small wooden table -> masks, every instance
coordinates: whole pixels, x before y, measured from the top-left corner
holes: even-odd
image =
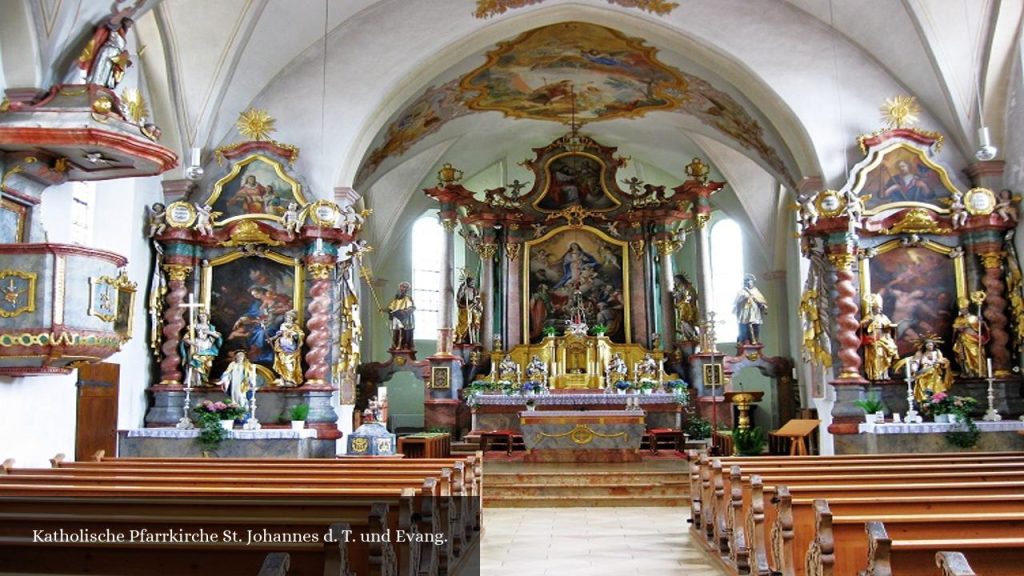
[[[419,433],[398,438],[398,452],[403,454],[408,458],[446,458],[450,456],[450,433]]]
[[[685,440],[685,434],[680,430],[668,428],[654,428],[646,430],[646,435],[649,440],[649,447],[652,454],[658,454],[658,442],[664,438],[674,441],[674,446],[677,451],[680,450]]]
[[[792,419],[774,433],[775,436],[789,438],[790,442],[789,455],[808,455],[807,442],[807,437],[820,425],[820,420],[814,419]]]
[[[503,430],[481,431],[479,436],[480,442],[480,448],[482,452],[487,452],[489,445],[492,440],[500,440],[506,442],[507,455],[511,456],[515,438],[523,436],[518,431],[507,429]]]

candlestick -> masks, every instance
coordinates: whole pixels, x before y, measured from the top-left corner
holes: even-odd
[[[994,422],[1001,421],[1001,415],[994,409],[994,400],[993,379],[991,369],[991,357],[988,360],[988,375],[987,379],[988,383],[987,394],[988,408],[983,418],[984,421],[990,421]]]
[[[905,369],[907,385],[907,394],[908,410],[904,419],[904,422],[910,424],[923,422],[923,419],[914,408],[913,380],[910,367],[909,358],[905,365]]]

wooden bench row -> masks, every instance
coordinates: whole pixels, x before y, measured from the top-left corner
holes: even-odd
[[[242,461],[193,463],[177,460],[133,460],[62,464],[52,469],[18,469],[8,461],[0,478],[0,557],[6,558],[0,573],[67,573],[69,565],[89,573],[120,574],[158,572],[180,574],[245,573],[282,568],[286,562],[290,574],[449,574],[479,528],[479,475],[474,475],[476,460],[404,461],[398,466],[368,459],[295,461],[291,466],[272,466],[281,462]],[[219,536],[216,542],[136,542],[129,546],[116,543],[37,542],[25,531],[29,525],[45,533],[108,530],[123,534],[205,533]],[[287,552],[287,562],[280,556],[268,557],[267,552]],[[348,534],[348,538],[325,538],[329,534]],[[258,541],[248,540],[251,529]],[[437,534],[444,543],[433,544]]]
[[[812,542],[819,542],[813,507],[814,499],[826,499],[842,509],[843,520],[858,526],[861,553],[841,553],[824,573],[851,574],[862,568],[868,545],[863,530],[865,519],[884,518],[892,528],[921,521],[921,514],[943,521],[945,527],[962,525],[969,530],[971,518],[990,522],[1012,532],[1021,530],[1016,523],[1024,511],[1024,456],[1001,455],[907,455],[896,460],[889,458],[817,458],[703,459],[693,468],[691,521],[713,551],[723,555],[737,573],[821,574],[831,555],[798,556],[809,550],[814,554]],[[979,516],[985,510],[991,511],[988,517]],[[722,464],[731,464],[727,472]]]

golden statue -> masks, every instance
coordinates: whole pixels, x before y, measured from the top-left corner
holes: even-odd
[[[456,343],[471,344],[479,344],[483,310],[480,291],[476,286],[474,277],[466,275],[458,289],[456,298],[457,314],[457,321],[454,333],[454,339]]]
[[[696,290],[684,274],[676,274],[674,278],[675,282],[672,296],[675,310],[675,330],[679,340],[684,341],[696,341],[698,337],[697,327],[699,322],[698,302]]]
[[[297,387],[303,383],[303,376],[301,366],[301,349],[305,334],[296,322],[296,313],[293,309],[285,313],[285,318],[278,331],[270,340],[274,353],[273,371],[279,376],[275,383],[283,387]]]
[[[918,349],[909,360],[910,371],[914,379],[914,399],[920,403],[930,395],[948,390],[951,384],[951,374],[949,362],[938,348],[942,341],[933,335],[927,335],[918,341]]]
[[[959,316],[954,320],[953,327],[955,335],[953,350],[955,354],[963,375],[971,377],[981,377],[986,374],[985,369],[984,344],[987,339],[987,327],[980,317],[970,312],[967,298],[963,298],[958,301],[959,307]]]
[[[860,337],[864,350],[864,370],[869,380],[881,380],[890,378],[889,370],[892,364],[898,357],[898,351],[894,336],[897,325],[890,320],[882,311],[882,298],[880,294],[875,294],[870,297],[870,312],[866,314],[860,323]]]

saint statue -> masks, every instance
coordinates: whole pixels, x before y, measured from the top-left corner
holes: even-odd
[[[269,341],[272,346],[274,357],[273,369],[279,378],[274,382],[283,387],[296,387],[302,385],[303,377],[301,366],[301,348],[305,335],[303,331],[296,322],[296,314],[295,310],[288,310],[283,321],[277,333]]]
[[[256,372],[255,365],[248,359],[244,350],[235,350],[233,354],[233,360],[227,367],[221,377],[219,383],[225,393],[229,393],[232,400],[240,406],[245,407],[248,412],[250,394],[254,395],[257,387]]]
[[[605,372],[606,382],[606,386],[613,386],[619,381],[626,380],[628,375],[628,368],[625,361],[622,357],[621,353],[616,352],[609,361]]]
[[[414,350],[414,343],[413,336],[415,323],[414,318],[415,305],[409,292],[411,287],[408,282],[401,282],[395,296],[388,305],[386,309],[391,322],[392,334],[392,350]]]
[[[190,387],[200,387],[208,385],[209,374],[212,363],[218,354],[223,341],[222,336],[210,321],[208,313],[204,310],[199,310],[194,326],[190,327],[189,334],[182,340],[181,347],[186,366],[186,385]]]
[[[697,293],[694,287],[684,274],[675,274],[675,285],[672,293],[675,313],[675,330],[679,341],[696,341],[699,312],[698,307]]]
[[[643,359],[635,366],[635,376],[638,381],[643,380],[658,380],[658,365],[650,353],[646,353]]]
[[[482,306],[480,290],[476,287],[474,277],[467,275],[463,280],[457,291],[456,302],[458,313],[454,336],[455,343],[472,344],[478,344],[480,340],[480,330],[482,322]]]
[[[945,392],[951,386],[951,372],[949,368],[949,362],[937,347],[942,341],[933,336],[926,336],[918,341],[918,349],[913,356],[909,359],[910,371],[914,379],[914,397],[916,401],[921,402],[931,394]]]
[[[987,326],[978,315],[972,314],[969,309],[968,301],[965,297],[959,301],[959,316],[954,320],[953,327],[955,335],[953,350],[964,376],[975,377],[982,377],[986,375],[986,370],[984,352],[984,345],[988,339]]]
[[[498,379],[518,383],[520,374],[520,367],[507,353],[499,364],[498,371]]]
[[[99,85],[111,89],[116,88],[123,78],[125,72],[131,65],[130,55],[127,46],[127,34],[134,22],[131,18],[123,17],[114,17],[98,28],[78,58],[78,65],[86,74],[86,83]]]
[[[751,274],[745,274],[743,288],[737,295],[734,302],[734,312],[739,324],[738,344],[759,344],[759,337],[760,327],[767,313],[768,304],[764,296],[754,284],[755,276]]]
[[[890,378],[889,370],[892,364],[898,357],[897,347],[894,337],[897,326],[882,311],[882,298],[880,294],[871,295],[870,312],[864,316],[860,323],[860,337],[864,350],[864,370],[869,380],[881,380]]]
[[[546,384],[547,378],[547,366],[538,355],[532,355],[531,359],[527,366],[525,373],[526,381],[539,382],[542,384]]]

